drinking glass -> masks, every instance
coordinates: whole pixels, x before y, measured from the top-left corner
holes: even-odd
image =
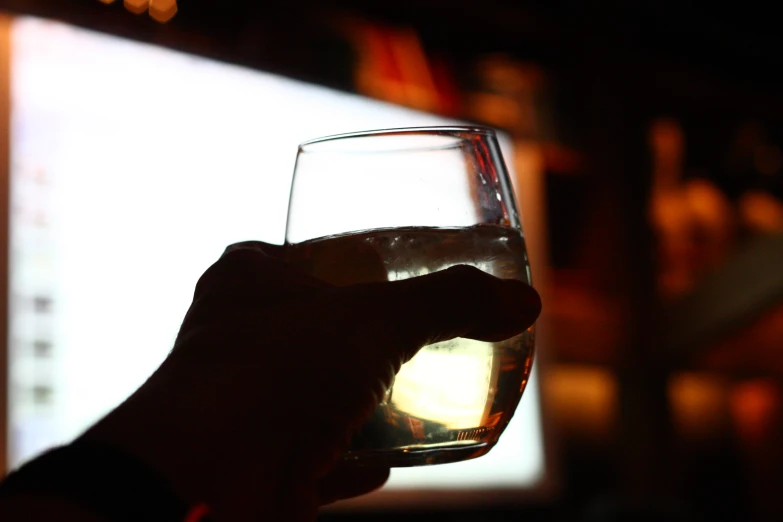
[[[494,130],[476,127],[428,127],[352,133],[316,139],[299,145],[290,199],[286,235],[286,260],[316,277],[335,285],[401,280],[443,270],[457,264],[471,265],[501,278],[514,278],[530,283],[530,271],[513,192]],[[534,327],[503,342],[486,342],[460,338],[428,345],[402,366],[386,396],[363,428],[356,435],[344,459],[367,465],[412,466],[460,461],[485,455],[496,443],[514,413],[530,375],[534,344]]]

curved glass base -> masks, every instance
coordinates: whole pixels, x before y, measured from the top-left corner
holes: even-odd
[[[489,452],[495,443],[467,443],[453,442],[428,445],[420,445],[379,450],[369,450],[349,451],[343,456],[344,461],[363,466],[406,467],[442,464],[457,462],[477,458]]]

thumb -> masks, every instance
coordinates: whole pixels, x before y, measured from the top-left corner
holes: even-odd
[[[541,311],[541,301],[537,292],[523,281],[497,278],[476,268],[464,265],[459,265],[428,275],[393,282],[368,284],[342,288],[364,306],[363,314],[368,317],[384,317],[386,322],[394,332],[397,342],[389,344],[402,349],[403,360],[408,360],[421,346],[458,337],[464,337],[486,341],[500,341],[521,333],[533,324]]]

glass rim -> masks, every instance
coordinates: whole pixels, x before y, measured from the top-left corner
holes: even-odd
[[[459,137],[463,134],[491,136],[496,138],[496,132],[493,128],[477,125],[468,125],[464,126],[454,125],[446,126],[425,126],[382,129],[350,132],[320,137],[301,142],[298,146],[300,153],[308,146],[321,143],[340,140],[367,137],[408,135],[425,134],[450,136]]]

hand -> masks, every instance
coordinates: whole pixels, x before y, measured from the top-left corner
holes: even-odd
[[[283,247],[251,242],[232,246],[201,278],[171,355],[136,393],[83,436],[130,451],[164,476],[187,502],[207,502],[217,520],[314,520],[320,505],[372,491],[384,483],[390,470],[341,466],[340,457],[348,448],[352,436],[374,410],[401,365],[425,345],[458,336],[493,341],[508,338],[529,327],[541,311],[537,292],[522,282],[498,279],[471,267],[460,266],[429,275],[401,281],[333,287],[281,262]]]

